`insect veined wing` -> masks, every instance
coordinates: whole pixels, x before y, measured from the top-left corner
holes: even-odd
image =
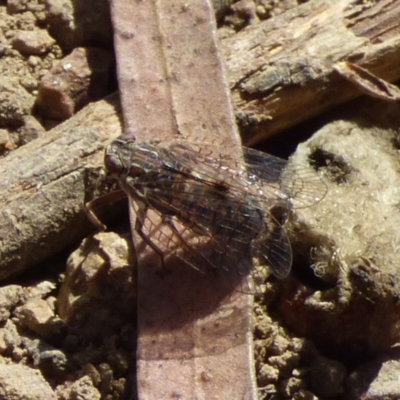
[[[267,265],[273,275],[279,279],[285,279],[289,274],[292,263],[292,251],[290,241],[284,229],[279,220],[282,220],[282,213],[279,217],[277,214],[283,211],[278,205],[276,208],[272,210],[268,218],[268,231],[261,235],[253,242],[252,249],[252,256],[256,258],[256,267],[254,273],[255,276],[265,279],[266,275],[265,270],[265,265]],[[276,217],[272,216],[276,213]]]
[[[267,263],[277,277],[285,277],[290,269],[291,259],[290,245],[283,229],[277,220],[269,218],[270,210],[278,206],[285,211],[289,208],[288,196],[280,190],[282,172],[287,163],[283,160],[254,150],[246,169],[239,158],[243,148],[239,146],[226,147],[222,155],[215,145],[174,140],[165,142],[147,142],[136,144],[133,152],[122,157],[131,165],[137,165],[140,174],[136,175],[136,170],[129,169],[129,173],[122,178],[132,198],[141,206],[138,211],[141,236],[165,261],[174,256],[206,275],[211,271],[227,273],[227,280],[245,282],[239,290],[251,293],[260,291],[252,283],[252,276],[245,280],[252,268],[251,257],[256,254],[262,264]],[[257,269],[257,275],[268,276],[266,269]],[[268,170],[260,174],[261,168]]]
[[[314,203],[318,194],[324,196],[326,192],[326,184],[305,166],[299,166],[288,168],[288,161],[279,158],[259,151],[241,146],[227,146],[221,154],[216,146],[208,143],[196,143],[185,141],[175,140],[168,143],[168,153],[178,160],[181,167],[185,167],[190,171],[195,171],[193,177],[200,180],[204,184],[213,187],[226,186],[237,204],[241,204],[245,207],[249,205],[249,199],[254,199],[251,206],[267,216],[273,208],[281,210],[279,220],[282,225],[286,222],[286,210],[292,206],[294,195],[298,198],[297,202],[305,206],[307,201],[310,205]],[[310,181],[314,185],[308,192],[304,187]],[[244,161],[238,162],[236,157],[244,156]],[[293,173],[293,179],[289,174]]]
[[[292,208],[298,209],[301,208],[306,208],[318,203],[326,196],[328,189],[327,185],[311,167],[309,167],[290,162],[283,172],[281,179],[281,189],[289,198]]]
[[[147,237],[146,244],[151,243],[160,250],[160,258],[159,262],[161,269],[170,263],[171,258],[176,257],[182,260],[181,254],[185,254],[184,262],[194,269],[201,273],[206,273],[203,267],[203,263],[198,260],[191,262],[190,260],[200,256],[201,259],[203,257],[197,252],[196,247],[199,243],[198,237],[191,232],[188,228],[181,224],[175,218],[171,217],[166,218],[154,209],[148,209],[143,216],[143,223],[141,227],[142,233]],[[133,207],[135,208],[136,204],[133,200]]]
[[[284,160],[262,152],[249,148],[243,147],[243,153],[249,176],[254,180],[264,182],[268,185],[275,182],[279,183],[279,190],[282,200],[287,200],[292,208],[305,208],[317,203],[323,199],[327,192],[327,185],[310,166],[289,161]]]
[[[250,253],[252,240],[259,235],[260,227],[264,227],[263,216],[253,203],[248,203],[246,210],[241,204],[236,202],[236,198],[230,193],[225,193],[225,188],[214,186],[197,178],[192,180],[186,175],[184,182],[178,172],[174,175],[157,179],[157,182],[141,180],[141,184],[146,186],[146,201],[150,211],[143,216],[142,229],[148,243],[161,251],[166,264],[171,257],[175,257],[203,274],[224,273],[227,279],[232,281],[232,286],[245,293],[253,293],[259,289],[253,287],[250,277],[244,280],[252,269],[252,262]],[[163,221],[162,227],[158,221]],[[242,285],[239,289],[238,282]]]
[[[239,251],[239,246],[227,248],[226,243],[222,242],[212,234],[196,224],[190,228],[184,225],[175,217],[168,217],[167,219],[162,215],[152,209],[145,216],[143,228],[143,233],[162,251],[163,261],[167,269],[170,263],[174,263],[177,259],[204,276],[209,276],[212,280],[214,274],[224,275],[224,280],[230,281],[230,285],[233,289],[252,294],[259,291],[254,286],[252,282],[252,277],[249,277],[249,272],[254,268],[250,257],[248,247],[239,242],[242,251]],[[164,219],[161,224],[157,223],[160,218]]]
[[[184,166],[190,169],[195,168],[196,174],[206,180],[213,182],[217,181],[224,182],[229,186],[231,191],[244,194],[249,193],[255,195],[264,208],[269,209],[277,200],[281,204],[286,200],[288,208],[301,208],[310,206],[320,201],[326,195],[327,187],[323,180],[309,166],[296,164],[256,150],[236,145],[227,144],[221,153],[221,147],[208,143],[200,143],[178,140],[173,140],[163,145],[168,147],[168,152]]]
[[[280,203],[287,200],[287,206],[293,208],[301,208],[308,207],[322,200],[327,192],[327,185],[310,166],[287,161],[260,151],[228,143],[222,147],[211,143],[201,143],[178,139],[167,141],[153,141],[158,149],[164,152],[167,162],[173,165],[178,162],[181,168],[186,168],[205,182],[212,184],[216,182],[226,183],[232,192],[253,194],[267,208],[273,206],[277,199]]]

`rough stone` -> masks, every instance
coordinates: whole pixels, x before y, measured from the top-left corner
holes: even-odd
[[[27,4],[29,0],[8,0],[7,3],[7,11],[10,15],[22,12],[26,10],[27,8]]]
[[[320,357],[315,358],[310,368],[310,372],[308,380],[310,387],[316,395],[323,397],[332,397],[337,396],[343,393],[344,388],[343,386],[347,371],[343,364],[342,364],[337,361],[320,356]]]
[[[8,285],[0,288],[0,322],[4,322],[10,317],[11,313],[15,307],[22,303],[25,298],[25,294],[23,288],[18,285]]]
[[[48,296],[52,292],[56,289],[56,285],[54,282],[47,280],[43,280],[33,285],[27,286],[26,289],[26,295],[27,299],[39,298],[44,298]]]
[[[281,385],[281,390],[284,395],[288,398],[293,399],[291,398],[296,398],[298,397],[298,393],[306,388],[306,384],[304,380],[294,377],[292,377],[287,380]]]
[[[348,380],[347,385],[349,389],[348,396],[349,400],[356,400],[361,398],[365,400],[396,399],[400,399],[400,382],[399,378],[400,374],[400,361],[397,359],[389,359],[383,360],[379,358],[374,361],[363,365],[352,372]]]
[[[112,65],[112,56],[108,51],[94,48],[78,48],[62,60],[56,65],[41,79],[36,104],[40,114],[49,119],[63,120],[70,117],[85,105],[104,96],[108,93],[109,87],[110,73]]]
[[[114,325],[130,319],[135,305],[136,282],[133,278],[133,271],[132,264],[127,264],[127,259],[132,261],[132,245],[130,236],[107,233],[99,233],[83,241],[82,245],[68,258],[66,277],[60,290],[57,303],[59,315],[67,322],[78,321],[82,325],[81,329],[93,338],[101,333],[103,337],[108,329],[112,330]]]
[[[59,376],[66,371],[68,361],[66,355],[61,351],[57,349],[42,351],[39,358],[37,366],[42,372],[46,376]]]
[[[11,354],[21,343],[21,339],[16,327],[13,321],[9,318],[4,326],[4,327],[0,329],[0,353]]]
[[[84,376],[72,384],[70,391],[70,395],[69,400],[79,400],[83,399],[88,400],[100,400],[101,396],[98,390],[93,386],[93,382],[91,380],[88,376]]]
[[[8,77],[0,77],[0,125],[22,125],[25,117],[31,114],[34,102],[34,98],[25,90],[19,85],[18,80]]]
[[[263,387],[271,383],[274,383],[278,381],[279,377],[279,370],[267,364],[266,364],[262,366],[262,367],[258,372],[257,376],[258,378],[258,386]]]
[[[107,0],[99,0],[94,2],[90,2],[77,0],[45,0],[46,10],[46,22],[48,23],[51,34],[66,52],[80,46],[98,46],[104,48],[112,48],[113,39],[109,5]]]
[[[45,130],[42,125],[41,125],[37,119],[31,116],[27,116],[24,120],[24,124],[21,128],[20,131],[20,138],[21,144],[25,144],[44,135],[45,134]]]
[[[50,36],[46,30],[34,30],[32,31],[21,31],[17,32],[12,41],[12,44],[14,48],[22,53],[30,55],[36,55],[43,54],[49,51],[51,47],[56,41]]]
[[[27,302],[15,310],[15,315],[18,320],[18,323],[25,326],[42,337],[51,337],[56,334],[59,334],[63,327],[63,324],[59,317],[55,315],[54,311],[46,300],[39,298],[28,299]]]
[[[47,382],[43,378],[39,371],[35,370],[23,365],[11,365],[0,364],[0,398],[10,400],[56,400],[56,396]]]

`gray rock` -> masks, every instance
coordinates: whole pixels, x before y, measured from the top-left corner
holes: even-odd
[[[396,399],[400,399],[400,382],[399,378],[400,374],[400,361],[397,359],[389,360],[378,360],[361,366],[350,375],[348,382],[349,392],[347,397],[351,400],[361,399],[365,400]]]
[[[8,365],[2,364],[0,367],[0,399],[9,400],[56,400],[56,396],[55,394],[49,385],[43,378],[40,372],[23,365]]]
[[[21,339],[16,327],[14,323],[11,319],[8,319],[4,327],[0,329],[0,353],[3,354],[3,353],[10,354],[18,347],[19,347],[21,343]]]
[[[21,304],[25,298],[25,294],[23,288],[18,285],[8,285],[0,288],[0,322],[6,321],[9,317],[14,308]]]
[[[0,125],[22,125],[25,117],[30,114],[34,103],[34,98],[20,86],[17,79],[6,77],[7,78],[2,77],[0,80]]]

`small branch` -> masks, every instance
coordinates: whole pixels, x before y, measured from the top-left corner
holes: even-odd
[[[0,279],[19,274],[27,268],[31,267],[80,240],[94,229],[83,211],[83,206],[92,196],[93,187],[104,183],[104,175],[101,171],[102,160],[105,146],[110,140],[110,132],[117,134],[121,131],[118,100],[117,94],[108,99],[90,105],[75,116],[50,132],[43,138],[38,139],[16,150],[1,161],[0,168],[0,201],[1,205],[0,224]]]
[[[312,0],[270,20],[249,27],[238,34],[226,39],[222,40],[223,55],[227,64],[230,85],[237,118],[244,134],[243,140],[246,145],[258,142],[273,134],[299,123],[358,96],[363,93],[355,86],[337,73],[335,66],[338,62],[350,61],[389,83],[400,79],[400,3],[392,0],[383,0],[362,3],[354,0],[328,1]]]

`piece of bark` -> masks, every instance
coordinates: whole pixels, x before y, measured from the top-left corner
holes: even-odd
[[[138,326],[137,381],[139,398],[228,399],[255,399],[256,395],[251,340],[251,296],[235,291],[224,274],[213,276],[203,276],[186,265],[175,262],[161,278],[157,270],[159,258],[139,237],[135,229],[136,215],[131,203],[131,220],[138,261]],[[225,82],[221,59],[216,47],[214,16],[207,0],[190,3],[183,1],[139,2],[133,10],[128,1],[118,0],[112,1],[112,15],[114,27],[119,80],[126,135],[135,136],[139,142],[154,139],[168,140],[179,136],[199,142],[206,140],[220,146],[223,153],[225,144],[240,143],[233,116],[228,88]]]
[[[335,64],[335,69],[344,77],[369,96],[392,102],[398,102],[400,99],[400,89],[396,86],[389,83],[379,78],[362,68],[349,62],[343,62]]]
[[[228,74],[237,119],[242,128],[244,144],[250,145],[282,130],[297,124],[362,94],[360,90],[341,76],[335,69],[335,64],[344,61],[349,61],[362,67],[384,80],[392,82],[400,78],[400,66],[398,62],[400,55],[400,3],[392,0],[383,0],[361,3],[355,0],[343,0],[332,2],[320,0],[313,0],[274,18],[247,28],[238,34],[222,40],[222,52],[227,64]]]
[[[94,178],[102,179],[100,170],[103,160],[104,148],[113,136],[121,132],[118,95],[114,95],[106,100],[91,104],[71,119],[49,132],[44,137],[37,139],[14,151],[0,162],[0,200],[1,204],[0,225],[0,279],[19,274],[27,268],[31,267],[82,239],[85,235],[94,230],[84,213],[83,206],[93,195]]]

